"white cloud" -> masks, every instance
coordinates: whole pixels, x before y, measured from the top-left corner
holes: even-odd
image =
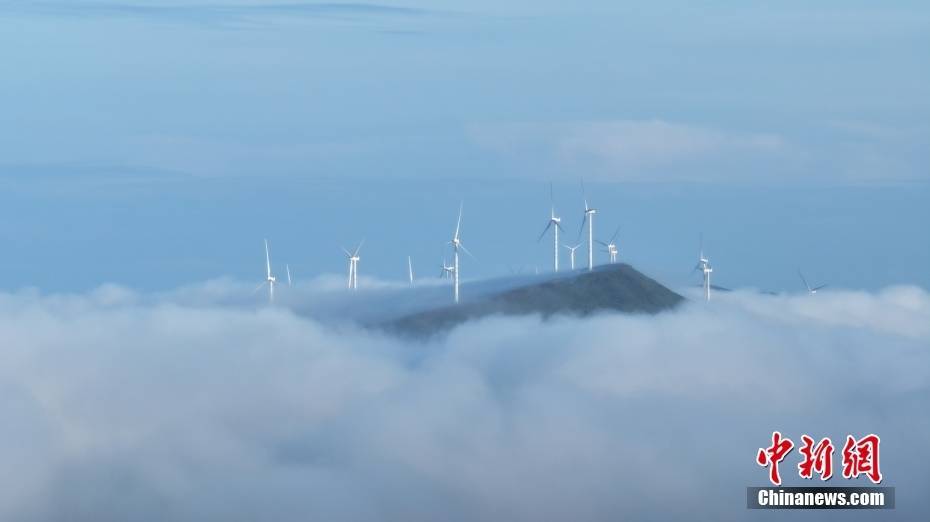
[[[834,438],[871,431],[883,436],[883,471],[898,493],[897,517],[922,520],[930,511],[926,470],[930,424],[922,414],[930,402],[930,294],[916,287],[897,287],[874,294],[836,291],[810,296],[766,296],[737,292],[656,316],[601,315],[585,319],[492,318],[460,327],[441,340],[410,342],[355,328],[335,327],[284,308],[258,309],[212,304],[206,291],[194,307],[172,294],[151,297],[109,287],[87,295],[0,294],[0,408],[4,421],[0,439],[0,518],[7,520],[308,520],[540,520],[692,519],[697,512],[710,519],[790,518],[745,511],[744,487],[764,483],[765,471],[753,463],[754,452],[776,428],[797,439],[803,433]],[[216,281],[208,286],[221,303],[230,292]],[[826,519],[847,520],[849,511],[822,515]],[[784,475],[792,476],[793,456],[785,461]]]
[[[619,120],[548,124],[517,124],[474,126],[470,130],[470,137],[480,146],[505,156],[516,157],[534,157],[557,167],[544,169],[545,175],[552,176],[552,168],[576,177],[579,169],[587,176],[610,181],[751,181],[785,175],[773,171],[767,163],[776,160],[782,163],[796,153],[783,137],[775,133],[735,131],[653,119],[649,120]],[[535,173],[541,169],[529,169]]]
[[[655,119],[640,120],[615,120],[551,123],[519,123],[475,125],[469,128],[469,136],[477,146],[513,163],[507,167],[513,174],[551,179],[562,177],[576,179],[579,174],[604,181],[663,182],[718,182],[742,184],[801,184],[808,186],[819,184],[893,184],[921,182],[927,180],[927,171],[914,162],[923,135],[915,128],[897,128],[862,122],[801,123],[788,134],[780,131],[736,129]]]
[[[765,153],[777,152],[785,147],[782,138],[774,134],[757,134],[725,132],[714,129],[655,120],[647,121],[623,121],[594,123],[570,126],[558,144],[559,154],[570,159],[584,159],[595,158],[621,169],[669,165],[684,161],[710,157],[720,154],[729,154],[750,152]]]

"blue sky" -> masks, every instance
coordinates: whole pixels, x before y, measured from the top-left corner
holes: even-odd
[[[930,9],[917,2],[881,6],[865,2],[782,2],[778,4],[655,2],[648,3],[465,2],[381,4],[283,2],[0,2],[0,115],[0,237],[4,250],[0,287],[72,291],[111,281],[143,289],[167,288],[215,277],[261,278],[263,236],[271,239],[275,263],[289,262],[299,277],[344,271],[340,248],[367,237],[360,274],[402,279],[408,253],[420,273],[435,273],[460,200],[465,199],[464,241],[479,259],[463,268],[463,277],[485,277],[550,265],[550,243],[535,243],[548,213],[548,182],[556,184],[556,204],[572,237],[580,223],[580,178],[584,175],[603,237],[620,225],[621,258],[673,286],[686,284],[702,230],[719,284],[796,291],[798,266],[816,281],[863,289],[908,282],[930,287],[930,160],[930,67]]]

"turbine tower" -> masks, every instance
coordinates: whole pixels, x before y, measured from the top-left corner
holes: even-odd
[[[363,239],[353,253],[343,248],[343,250],[346,255],[349,262],[348,284],[348,288],[352,290],[357,290],[357,272],[358,262],[360,259],[359,253],[365,240]]]
[[[699,256],[699,261],[692,272],[700,270],[702,272],[703,280],[703,286],[705,301],[710,301],[710,295],[711,285],[710,281],[713,270],[708,260],[705,256],[703,250],[703,237],[701,237],[701,244]]]
[[[272,273],[270,261],[270,253],[267,239],[264,240],[266,253],[266,278],[252,293],[256,292],[267,284],[269,288],[269,303],[273,303],[274,297],[274,287],[276,283],[276,278]]]
[[[460,203],[460,209],[454,236],[452,240],[448,244],[452,245],[453,249],[453,262],[452,271],[453,285],[454,289],[453,292],[454,302],[459,303],[459,286],[460,276],[459,251],[460,249],[474,258],[474,257],[465,247],[460,238],[460,230],[462,215],[463,204]]]
[[[611,238],[608,242],[604,242],[599,240],[597,242],[605,247],[605,251],[609,254],[609,262],[612,264],[616,263],[617,259],[618,252],[618,248],[615,241],[621,227],[618,227],[615,232]]]
[[[562,246],[570,250],[570,264],[571,270],[575,270],[575,251],[581,247],[581,242],[573,246],[567,245]]]
[[[816,294],[818,290],[819,290],[827,286],[826,284],[820,285],[812,288],[808,283],[799,268],[798,273],[807,290],[810,295]]]
[[[559,231],[562,230],[561,222],[561,218],[557,217],[554,212],[554,206],[552,185],[550,182],[550,200],[551,206],[550,217],[546,227],[538,237],[537,242],[539,242],[550,228],[553,228],[554,240],[554,271],[559,272]]]
[[[584,211],[584,216],[579,233],[579,238],[584,228],[585,222],[588,222],[588,240],[587,244],[588,248],[588,269],[589,271],[593,270],[593,245],[594,241],[593,236],[593,217],[598,211],[594,208],[589,207],[587,202],[583,180],[582,181],[582,186],[585,210]]]

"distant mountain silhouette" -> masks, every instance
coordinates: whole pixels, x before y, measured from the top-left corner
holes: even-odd
[[[415,313],[391,320],[380,325],[387,330],[405,335],[426,336],[440,332],[467,321],[490,315],[517,315],[540,314],[546,317],[557,314],[584,316],[599,311],[613,310],[630,313],[643,313],[654,314],[674,307],[685,299],[681,296],[641,273],[628,264],[615,264],[596,267],[594,271],[579,270],[544,281],[508,289],[480,297],[476,300]]]

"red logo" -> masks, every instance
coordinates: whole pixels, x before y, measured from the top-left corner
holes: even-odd
[[[778,465],[792,449],[794,445],[792,441],[786,438],[782,439],[780,432],[774,431],[772,437],[772,445],[767,448],[760,448],[756,459],[758,464],[764,467],[769,466],[770,470],[770,481],[775,485],[780,485],[781,481],[778,469]]]
[[[874,434],[869,434],[858,440],[848,434],[842,452],[842,476],[847,479],[854,479],[861,475],[867,476],[873,483],[878,484],[883,480],[879,464],[879,454],[880,438]],[[797,465],[799,477],[811,480],[816,473],[822,481],[829,480],[833,474],[833,462],[834,446],[830,438],[826,437],[817,442],[807,434],[801,436],[802,446],[798,449],[804,459]],[[769,468],[769,480],[776,486],[781,486],[781,477],[779,471],[779,463],[794,449],[794,442],[776,430],[772,435],[772,442],[770,446],[758,450],[756,461],[760,466]]]
[[[815,472],[820,475],[821,480],[825,481],[831,478],[833,473],[832,466],[834,447],[829,437],[821,439],[821,441],[814,447],[814,440],[807,435],[802,435],[802,440],[803,444],[799,451],[804,456],[804,460],[798,465],[799,475],[803,478],[811,479]]]
[[[843,449],[843,476],[848,479],[855,478],[864,473],[875,485],[883,481],[879,466],[879,452],[880,438],[874,434],[870,434],[857,441],[849,434]]]

